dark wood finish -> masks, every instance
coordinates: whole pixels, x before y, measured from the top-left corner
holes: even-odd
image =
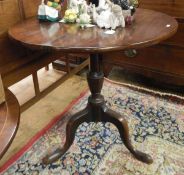
[[[79,65],[88,58],[89,58],[89,55],[88,54],[84,54],[80,53],[82,54],[66,54],[66,56],[65,57],[61,57],[60,59],[53,62],[52,65],[54,69],[62,71],[69,73],[71,69],[72,69],[78,66]]]
[[[33,82],[34,85],[35,93],[37,96],[40,94],[40,90],[39,85],[37,72],[35,72],[31,75],[34,75],[32,76],[34,84]]]
[[[139,4],[141,5],[138,5],[142,8],[152,9],[154,10],[163,12],[174,17],[183,19],[184,17],[184,1],[182,0],[139,0]]]
[[[176,34],[168,39],[163,41],[162,43],[157,46],[155,46],[138,50],[138,54],[133,58],[128,58],[124,53],[116,54],[110,58],[110,55],[104,55],[105,58],[103,63],[105,70],[105,76],[109,76],[108,75],[114,65],[120,66],[127,70],[128,70],[136,75],[142,75],[147,78],[158,83],[155,84],[160,87],[160,83],[168,89],[172,89],[178,86],[178,88],[184,88],[184,49],[183,51],[184,45],[183,39],[184,37],[184,1],[180,0],[139,0],[140,6],[141,8],[145,8],[155,10],[169,14],[176,18],[179,24],[178,30]]]
[[[19,21],[20,19],[18,4],[18,2],[14,0],[13,1],[11,0],[3,0],[1,1],[0,2],[0,35],[4,34],[10,26],[11,26]],[[11,14],[10,12],[11,10]]]
[[[25,19],[31,17],[35,17],[37,15],[38,7],[41,3],[41,1],[39,0],[18,0],[20,8],[21,13],[23,18]]]
[[[20,65],[22,64],[16,64],[20,62],[17,60],[15,65],[19,66],[9,72],[7,71],[6,73],[2,73],[2,77],[3,85],[6,87],[8,87],[18,82],[23,79],[32,74],[34,79],[33,79],[35,90],[35,92],[37,92],[34,97],[29,100],[29,101],[22,105],[21,106],[21,112],[25,111],[27,109],[32,105],[42,98],[57,87],[66,80],[73,75],[81,71],[81,70],[89,65],[89,59],[87,59],[82,63],[73,69],[67,74],[66,74],[59,79],[54,83],[47,88],[40,92],[39,85],[38,81],[34,74],[35,74],[35,72],[47,65],[58,58],[57,55],[58,54],[48,54],[50,53],[47,54],[31,61],[26,64]],[[4,68],[7,70],[8,70],[6,67]]]
[[[38,18],[36,17],[37,15],[38,7],[41,3],[41,1],[35,0],[18,0],[19,6],[19,8],[21,19],[25,20],[27,18],[31,17]],[[63,61],[67,64],[64,65],[64,70],[67,70],[67,73],[70,68],[69,63],[68,65],[69,60],[68,59],[68,55],[64,55],[60,54],[62,55],[57,58],[58,59]],[[67,1],[65,1],[62,5],[61,16],[63,15],[67,5]],[[45,69],[48,70],[48,66],[49,65],[45,66]],[[47,1],[45,0],[45,4]],[[55,65],[58,63],[53,64]],[[57,69],[59,66],[58,64]],[[63,70],[62,68],[61,70]]]
[[[7,30],[16,23],[30,17],[34,17],[36,21],[36,18],[38,6],[42,1],[34,0],[2,0],[0,3],[0,73],[2,76],[3,85],[7,88],[17,82],[30,75],[33,77],[34,87],[36,92],[36,96],[31,99],[20,107],[22,112],[42,97],[51,91],[54,87],[59,86],[59,82],[61,83],[73,74],[78,72],[84,67],[88,66],[89,60],[86,60],[85,63],[80,65],[73,70],[70,75],[64,76],[63,79],[58,81],[52,85],[48,89],[44,89],[44,91],[39,93],[39,86],[38,81],[36,76],[36,72],[40,69],[46,66],[53,61],[62,56],[66,56],[63,53],[57,54],[48,53],[47,51],[33,51],[15,43],[10,41],[8,35]]]
[[[120,136],[122,140],[127,148],[135,157],[136,158],[141,161],[149,164],[153,162],[152,158],[149,155],[139,151],[135,149],[134,148],[131,143],[129,135],[129,131],[127,122],[124,116],[117,113],[107,108],[105,104],[104,98],[101,94],[101,90],[103,85],[104,75],[102,69],[101,63],[101,59],[99,54],[91,54],[90,57],[90,71],[87,77],[89,88],[91,92],[91,94],[88,99],[88,103],[86,108],[72,116],[68,122],[66,128],[66,141],[63,147],[64,148],[58,149],[53,153],[44,157],[43,162],[44,164],[48,164],[53,162],[57,160],[59,158],[69,149],[73,142],[75,137],[75,133],[79,125],[84,122],[110,122],[114,124],[118,129],[120,133]]]
[[[38,8],[41,2],[37,0],[18,0],[19,11],[20,13],[21,20],[25,20],[26,18],[33,17],[37,18],[36,15],[37,17]],[[49,71],[47,70],[49,70],[49,66],[47,64],[45,67],[45,70]],[[32,74],[33,79],[33,83],[37,83],[36,82],[36,81],[34,82],[34,75]],[[36,85],[33,86],[36,87]],[[35,90],[36,92],[36,89]]]
[[[5,99],[6,101],[4,103],[0,104],[0,160],[7,150],[11,143],[15,135],[19,124],[20,114],[20,110],[18,102],[15,96],[7,89],[5,91]]]
[[[138,9],[135,15],[136,21],[130,26],[124,29],[119,27],[114,35],[106,35],[103,30],[97,27],[89,28],[82,30],[79,25],[73,24],[49,23],[39,23],[39,21],[34,18],[24,21],[19,23],[9,30],[9,35],[12,39],[18,43],[20,43],[29,48],[37,50],[51,50],[67,52],[84,52],[88,53],[105,52],[109,52],[131,48],[139,48],[148,46],[156,44],[163,40],[167,39],[175,33],[177,29],[178,24],[174,19],[169,16],[162,13],[156,12],[149,10]],[[56,30],[52,33],[48,30],[52,27],[55,27]],[[170,23],[170,28],[165,26]]]
[[[184,48],[184,44],[183,40],[184,36],[184,20],[183,22],[179,22],[179,26],[176,34],[170,38],[162,42],[163,46],[164,44],[166,48],[168,45],[173,46],[177,46],[181,48]]]
[[[184,80],[184,68],[183,70],[184,61],[183,48],[176,47],[170,46],[165,47],[165,45],[157,45],[144,49],[137,50],[137,54],[134,58],[130,58],[126,56],[125,57],[124,51],[113,53],[104,54],[105,70],[106,75],[108,75],[108,73],[111,69],[113,65],[120,66],[129,71],[143,75],[147,77],[162,81],[162,82],[166,82],[171,85],[174,81],[176,85],[182,85],[182,84]],[[173,58],[177,57],[177,60]],[[164,75],[163,73],[164,70]]]
[[[22,13],[25,18],[31,17],[35,17],[37,15],[38,7],[41,3],[41,0],[18,0],[21,5],[21,9]],[[67,1],[63,1],[65,2],[62,5],[61,14],[63,15],[65,10],[67,6]],[[47,2],[47,0],[44,1]]]
[[[13,41],[35,50],[53,51],[51,52],[58,53],[62,52],[66,53],[71,52],[87,53],[90,54],[90,71],[87,77],[89,87],[91,94],[88,99],[88,103],[85,109],[71,117],[71,118],[67,124],[66,131],[66,141],[64,147],[58,149],[53,153],[47,156],[42,160],[46,164],[51,163],[56,160],[66,152],[73,142],[75,135],[75,131],[80,124],[85,121],[90,122],[90,121],[97,122],[101,121],[113,123],[118,128],[121,137],[125,145],[134,156],[139,160],[148,164],[153,162],[152,158],[148,155],[137,150],[135,150],[130,141],[127,122],[123,116],[107,108],[105,104],[104,98],[101,94],[101,88],[102,90],[104,76],[102,68],[102,54],[109,53],[116,53],[113,51],[120,51],[131,48],[141,48],[155,44],[173,35],[176,31],[178,26],[176,20],[175,20],[167,15],[149,10],[140,9],[136,11],[135,20],[132,26],[127,27],[123,29],[119,27],[114,35],[108,35],[104,34],[104,30],[97,27],[89,28],[83,30],[76,24],[41,23],[34,19],[29,19],[17,24],[9,30],[9,35]],[[51,27],[57,27],[53,34],[48,32]],[[168,23],[171,26],[167,27]]]
[[[35,96],[21,106],[21,112],[25,111],[27,109],[39,100],[45,96],[56,88],[69,78],[76,74],[89,65],[89,59],[86,59],[86,60],[75,68],[71,70],[71,71],[60,78],[54,83],[39,93],[39,95]],[[36,63],[35,64],[36,66]]]

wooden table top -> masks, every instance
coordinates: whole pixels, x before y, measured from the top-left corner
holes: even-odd
[[[20,116],[20,111],[19,104],[15,96],[7,89],[6,91],[5,89],[6,100],[7,101],[1,104],[0,105],[0,160],[10,145],[16,133],[18,127]]]
[[[57,50],[65,52],[79,52],[96,53],[112,51],[122,50],[130,48],[139,48],[148,46],[156,44],[163,40],[167,39],[171,36],[177,31],[178,25],[175,19],[165,14],[158,12],[150,10],[144,9],[137,9],[135,16],[135,20],[133,24],[124,28],[117,28],[115,34],[109,35],[104,33],[105,29],[101,29],[96,26],[91,28],[81,29],[78,24],[64,24],[62,23],[40,22],[35,18],[28,19],[24,21],[17,24],[9,29],[9,36],[14,40],[32,49],[41,50],[39,49],[50,50]]]

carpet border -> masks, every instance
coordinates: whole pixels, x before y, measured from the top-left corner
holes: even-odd
[[[159,91],[153,90],[139,86],[127,83],[124,83],[116,81],[106,78],[104,78],[106,81],[114,84],[119,85],[125,86],[134,90],[136,90],[140,92],[147,93],[152,94],[150,95],[155,95],[155,96],[164,98],[165,99],[169,99],[173,101],[174,102],[175,102],[179,103],[184,104],[184,96],[180,96],[175,94],[165,92],[161,92]]]
[[[72,100],[64,109],[61,113],[57,115],[44,127],[36,134],[17,152],[3,164],[0,168],[0,173],[2,173],[7,169],[16,161],[21,157],[21,155],[25,153],[30,147],[32,145],[44,134],[58,121],[64,116],[67,112],[68,111],[83,97],[89,92],[88,88],[81,92],[79,96]]]

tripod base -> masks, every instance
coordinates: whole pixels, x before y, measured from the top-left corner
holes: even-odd
[[[103,84],[103,82],[104,76],[101,70],[100,55],[98,54],[91,54],[90,56],[91,66],[91,70],[88,75],[87,77],[88,83],[91,93],[91,95],[88,100],[88,104],[86,108],[72,116],[68,122],[66,128],[66,140],[64,145],[63,148],[58,149],[53,153],[49,155],[48,155],[43,159],[43,163],[45,164],[49,164],[55,161],[61,157],[69,149],[73,142],[75,137],[75,133],[79,125],[84,122],[108,122],[112,123],[118,128],[120,135],[121,138],[123,142],[127,148],[133,155],[135,158],[145,163],[150,164],[154,161],[152,159],[149,155],[134,149],[134,148],[131,143],[129,134],[129,130],[127,122],[124,116],[123,116],[108,108],[105,104],[104,97],[100,94]]]
[[[101,120],[96,120],[95,117],[91,117],[94,115],[94,105],[88,104],[88,105],[85,109],[71,117],[69,121],[68,122],[66,129],[66,141],[63,147],[63,148],[58,149],[54,152],[51,154],[46,156],[43,160],[43,164],[48,164],[52,163],[58,159],[64,154],[65,154],[72,144],[74,140],[75,136],[75,133],[79,125],[84,122],[110,122],[114,124],[118,129],[120,134],[120,136],[123,142],[127,148],[133,155],[135,158],[145,163],[150,164],[154,161],[152,159],[149,155],[134,149],[134,148],[131,143],[129,133],[128,125],[126,119],[121,115],[110,109],[109,110],[103,102],[102,104],[98,103],[100,104],[95,106],[96,110],[100,116]]]

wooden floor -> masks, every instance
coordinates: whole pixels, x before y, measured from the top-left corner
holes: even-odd
[[[31,76],[28,77],[10,87],[9,89],[14,93],[18,100],[20,105],[21,105],[26,102],[33,97],[34,97],[35,94],[34,89],[32,78]],[[66,74],[63,72],[53,69],[51,65],[49,65],[49,69],[48,71],[43,68],[38,71],[38,76],[40,88],[41,92],[43,90],[59,79],[61,77]]]
[[[14,93],[18,100],[20,104],[21,105],[30,99],[35,95],[32,77],[30,76],[26,78],[10,87],[10,90]],[[151,86],[147,86],[145,82],[138,82],[138,79],[126,74],[127,73],[121,72],[124,70],[120,70],[116,69],[118,70],[113,70],[109,77],[111,79],[120,82],[132,83],[139,86],[155,90],[157,90],[174,94],[181,95],[181,93],[175,90],[176,91],[172,91],[168,89],[159,88],[158,86],[155,87]],[[47,71],[46,72],[45,68],[40,69],[38,73],[38,77],[41,91],[48,87],[50,85],[64,75],[65,75],[65,72],[59,71],[55,69],[54,70],[50,64],[49,66],[49,70]],[[86,77],[86,73],[85,71],[81,74],[79,74],[83,77]]]

